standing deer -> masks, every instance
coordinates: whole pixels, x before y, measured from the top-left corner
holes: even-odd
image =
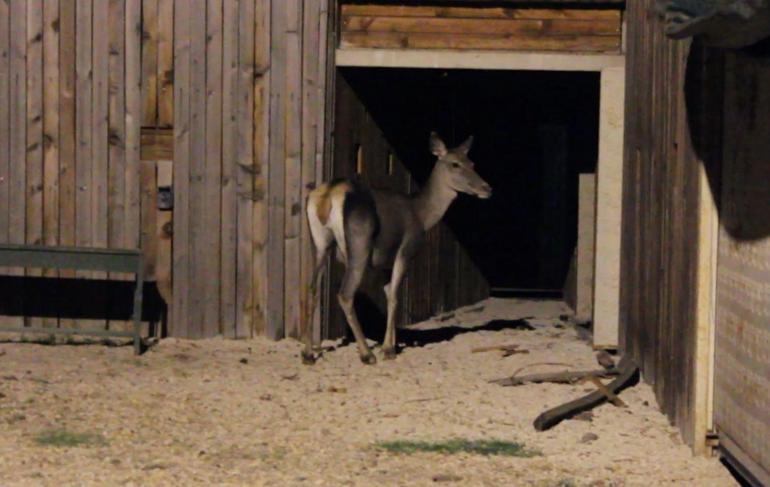
[[[376,364],[376,359],[367,344],[353,305],[354,296],[368,267],[392,269],[391,280],[384,288],[387,301],[387,326],[383,344],[384,359],[394,359],[396,352],[395,314],[398,302],[399,288],[411,260],[415,255],[427,231],[439,222],[460,191],[487,200],[491,195],[492,189],[474,170],[474,163],[467,157],[472,143],[472,136],[455,149],[449,150],[436,133],[430,135],[430,150],[438,159],[424,188],[419,194],[411,196],[391,191],[370,190],[356,181],[340,179],[320,185],[309,194],[307,204],[307,216],[316,253],[316,264],[304,303],[303,322],[303,338],[305,346],[302,355],[303,363],[313,364],[316,360],[312,350],[310,325],[317,299],[317,281],[327,255],[336,246],[338,259],[345,265],[346,269],[338,294],[338,301],[354,334],[361,360],[366,364]]]

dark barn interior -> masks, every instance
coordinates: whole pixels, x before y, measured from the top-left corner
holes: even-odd
[[[470,155],[479,174],[495,188],[492,199],[484,201],[463,195],[452,204],[438,233],[455,242],[470,262],[471,271],[439,269],[441,261],[429,273],[435,277],[425,284],[445,286],[444,280],[460,281],[460,288],[474,285],[468,274],[477,274],[481,292],[462,292],[454,299],[440,299],[414,309],[414,272],[407,279],[401,323],[408,323],[479,300],[490,293],[506,295],[533,292],[559,295],[565,283],[577,237],[578,173],[595,171],[598,147],[599,74],[584,72],[499,71],[374,68],[342,68],[338,72],[333,176],[357,176],[372,186],[415,192],[429,175],[435,159],[428,149],[429,131],[436,130],[450,147],[460,144],[469,134],[475,137]],[[383,310],[381,286],[388,276],[379,276],[364,292]],[[416,259],[431,261],[430,252],[446,254],[446,249],[429,238],[426,251]],[[332,311],[332,322],[345,326],[340,313]],[[339,280],[341,268],[334,273]]]

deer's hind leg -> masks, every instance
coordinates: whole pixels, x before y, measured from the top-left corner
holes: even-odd
[[[354,308],[354,296],[362,281],[368,265],[372,249],[376,224],[372,216],[362,213],[349,215],[345,223],[345,238],[347,249],[346,269],[338,296],[339,303],[346,317],[348,323],[355,337],[361,361],[366,364],[375,364],[376,360],[367,343]]]

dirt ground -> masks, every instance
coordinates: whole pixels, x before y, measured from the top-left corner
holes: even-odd
[[[724,486],[737,485],[716,459],[694,458],[658,409],[650,388],[641,384],[622,393],[627,409],[604,405],[594,410],[592,420],[567,420],[547,432],[535,432],[531,422],[540,412],[584,393],[586,385],[531,385],[504,388],[486,381],[507,376],[528,364],[563,363],[576,368],[596,368],[593,352],[571,327],[560,324],[558,317],[567,310],[558,302],[491,299],[444,319],[425,322],[403,336],[424,346],[407,347],[395,361],[380,361],[374,366],[361,365],[353,345],[338,346],[311,368],[300,364],[298,342],[165,339],[141,357],[134,357],[130,347],[64,346],[0,343],[0,486],[25,485],[365,485],[580,486],[665,485]],[[396,454],[376,448],[375,442],[394,440],[444,440],[454,438],[518,441],[543,454],[529,458],[435,453]],[[56,446],[40,442],[43,435],[56,431],[87,435],[80,446]],[[499,352],[471,353],[473,347],[514,343],[530,352],[503,358]],[[481,326],[493,318],[526,318],[535,330]],[[531,365],[525,373],[565,369],[558,365]],[[585,433],[593,433],[598,438],[584,442]]]

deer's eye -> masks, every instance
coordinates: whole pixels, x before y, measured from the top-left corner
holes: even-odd
[[[460,164],[456,162],[454,162],[451,164],[452,168],[456,168],[455,169],[460,167]]]

